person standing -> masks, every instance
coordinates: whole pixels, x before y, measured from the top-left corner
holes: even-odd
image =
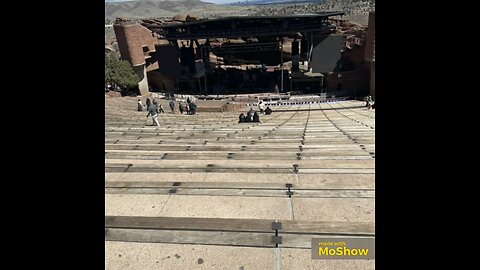
[[[370,108],[372,100],[372,98],[370,95],[366,97],[366,103],[365,107],[366,107]]]
[[[372,109],[373,104],[374,106],[373,100],[371,96],[369,96],[368,104],[367,108],[368,106],[368,110]]]
[[[165,112],[161,104],[160,104],[155,100],[154,99],[153,103],[156,107],[157,111],[157,113],[165,113]]]
[[[159,113],[159,107],[158,103],[154,98],[153,102],[152,102],[156,109],[156,112]]]
[[[184,110],[184,104],[183,106],[182,102],[179,102],[179,110],[182,115]]]
[[[156,101],[154,101],[152,105],[151,103],[150,106],[148,108],[148,113],[146,117],[148,117],[150,115],[152,116],[153,126],[155,126],[155,125],[159,127],[160,126],[157,118],[158,116],[157,110],[157,106],[155,105]]]
[[[191,115],[195,115],[197,106],[196,105],[194,102],[190,102],[189,105],[189,110]]]
[[[150,99],[148,97],[146,100],[146,107],[148,111],[148,107],[152,104]]]
[[[172,113],[174,113],[175,105],[175,103],[172,99],[169,103],[169,105],[171,109]]]

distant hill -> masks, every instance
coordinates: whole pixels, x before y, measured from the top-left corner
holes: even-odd
[[[311,2],[318,3],[322,3],[326,1],[327,0],[242,0],[244,1],[240,1],[233,3],[228,4],[228,5],[237,6],[260,5],[275,4],[292,4],[311,3]]]
[[[232,7],[203,2],[199,0],[135,0],[137,1],[117,2],[105,2],[105,19],[114,19],[117,17],[139,18],[160,17],[171,17],[178,14],[196,14],[200,15],[206,11],[227,11],[233,9]]]
[[[228,16],[237,16],[254,15],[259,16],[293,14],[300,14],[318,12],[341,11],[345,12],[344,18],[362,24],[367,24],[368,18],[368,12],[375,10],[375,0],[249,0],[248,5],[244,5],[247,1],[237,1],[237,5],[219,5],[198,0],[135,0],[124,2],[105,2],[105,16],[106,22],[113,20],[118,17],[123,17],[135,19],[158,17],[172,17],[179,14],[187,15],[188,14],[209,18],[223,17]]]

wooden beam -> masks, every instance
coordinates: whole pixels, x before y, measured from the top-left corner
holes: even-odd
[[[243,219],[221,218],[202,218],[180,217],[152,217],[130,216],[105,216],[105,228],[141,229],[172,230],[226,231],[237,232],[275,232],[272,228],[272,223],[276,220],[262,219]],[[282,220],[277,220],[282,224],[279,233],[314,234],[345,235],[375,235],[375,224],[370,222],[322,222]]]
[[[149,181],[105,181],[105,188],[167,188],[174,187],[174,183],[176,183],[175,187],[182,188],[187,188],[210,189],[219,189],[217,188],[226,189],[276,189],[285,190],[286,188],[285,183],[254,182],[171,182]]]
[[[272,233],[267,233],[226,232],[214,231],[176,231],[170,230],[166,231],[160,230],[130,229],[107,229],[105,233],[105,241],[112,241],[138,242],[159,243],[192,244],[215,245],[240,246],[263,247],[275,247],[275,245],[272,241]]]
[[[211,218],[201,218],[179,217],[150,217],[128,216],[105,216],[105,227],[110,228],[148,229],[177,230],[185,230],[218,231],[249,232],[272,232],[272,220],[252,219]]]

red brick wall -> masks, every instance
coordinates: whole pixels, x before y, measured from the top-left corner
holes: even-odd
[[[158,43],[156,37],[152,37],[152,33],[146,28],[138,24],[115,24],[114,29],[118,44],[119,48],[122,58],[129,61],[133,65],[140,65],[145,63],[145,54],[142,47],[147,46],[149,51],[155,51],[155,44]]]

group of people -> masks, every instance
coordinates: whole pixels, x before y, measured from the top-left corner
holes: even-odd
[[[137,111],[143,111],[145,108],[148,112],[147,117],[151,115],[153,122],[153,126],[159,126],[158,117],[158,113],[166,113],[162,105],[158,103],[155,99],[152,101],[147,97],[145,106],[143,105],[141,99],[138,99],[137,106]],[[197,107],[195,103],[188,98],[187,100],[187,104],[183,104],[182,102],[179,102],[179,110],[182,115],[185,110],[188,115],[192,115],[196,114],[196,109]],[[172,112],[175,113],[175,109],[176,105],[174,100],[169,101],[169,106]]]
[[[192,101],[188,98],[187,99],[187,104],[184,105],[184,104],[180,102],[179,105],[179,110],[182,115],[184,111],[185,111],[187,115],[195,115],[196,113],[197,105]]]
[[[258,113],[251,108],[250,109],[246,114],[242,113],[239,116],[239,123],[250,122],[260,122],[260,117]],[[261,100],[258,105],[259,112],[266,115],[270,115],[273,112],[270,107],[266,106],[265,105]]]
[[[148,98],[146,99],[146,103],[145,107],[142,103],[141,99],[138,99],[137,106],[137,111],[143,111],[144,107],[148,112],[150,106],[153,104],[156,107],[157,113],[165,113],[163,106],[160,104],[154,99],[153,102]]]
[[[250,122],[260,122],[260,119],[258,113],[251,108],[246,114],[246,115],[242,113],[239,116],[239,123]]]
[[[197,105],[192,101],[188,98],[186,104],[179,102],[179,106],[178,107],[181,114],[182,114],[185,110],[188,115],[192,115],[196,114]],[[162,105],[160,104],[155,100],[151,101],[148,97],[146,100],[146,103],[145,107],[142,103],[141,99],[138,99],[137,108],[138,111],[143,111],[144,109],[148,110],[148,108],[152,103],[156,105],[158,109],[157,112],[160,113],[165,113],[165,111]],[[174,100],[169,101],[169,106],[170,108],[172,113],[175,113],[175,109],[176,105]]]
[[[375,108],[375,104],[371,95],[367,96],[365,98],[366,103],[365,107],[369,108],[367,109],[369,110],[373,108],[374,110]]]
[[[269,106],[265,107],[265,105],[261,100],[258,105],[259,109],[259,112],[265,114],[265,115],[269,115],[273,112],[270,108]]]
[[[158,120],[158,113],[166,113],[161,104],[160,104],[154,99],[152,102],[148,97],[146,100],[146,106],[143,105],[141,99],[138,99],[137,110],[142,112],[146,108],[148,112],[147,117],[151,115],[154,126],[160,126]],[[187,102],[188,103],[184,104],[180,101],[178,107],[181,114],[186,111],[187,115],[195,115],[196,113],[197,105],[187,97]],[[241,113],[239,117],[239,123],[248,122],[260,122],[260,117],[258,113],[251,108],[246,114]],[[258,105],[259,112],[269,116],[273,112],[267,105],[267,108],[261,100]],[[169,106],[172,112],[175,113],[175,102],[173,99],[169,101]]]
[[[258,113],[251,108],[250,109],[246,114],[246,115],[242,113],[239,116],[239,123],[250,122],[260,122],[260,117]]]
[[[148,97],[146,100],[146,104],[145,106],[148,113],[146,117],[148,117],[151,115],[153,123],[153,126],[160,126],[158,120],[158,114],[161,113],[165,113],[165,111],[162,105],[158,103],[155,99],[152,102]],[[137,106],[137,111],[143,111],[144,107],[142,103],[141,99],[138,99]],[[173,113],[173,108],[172,111]]]

